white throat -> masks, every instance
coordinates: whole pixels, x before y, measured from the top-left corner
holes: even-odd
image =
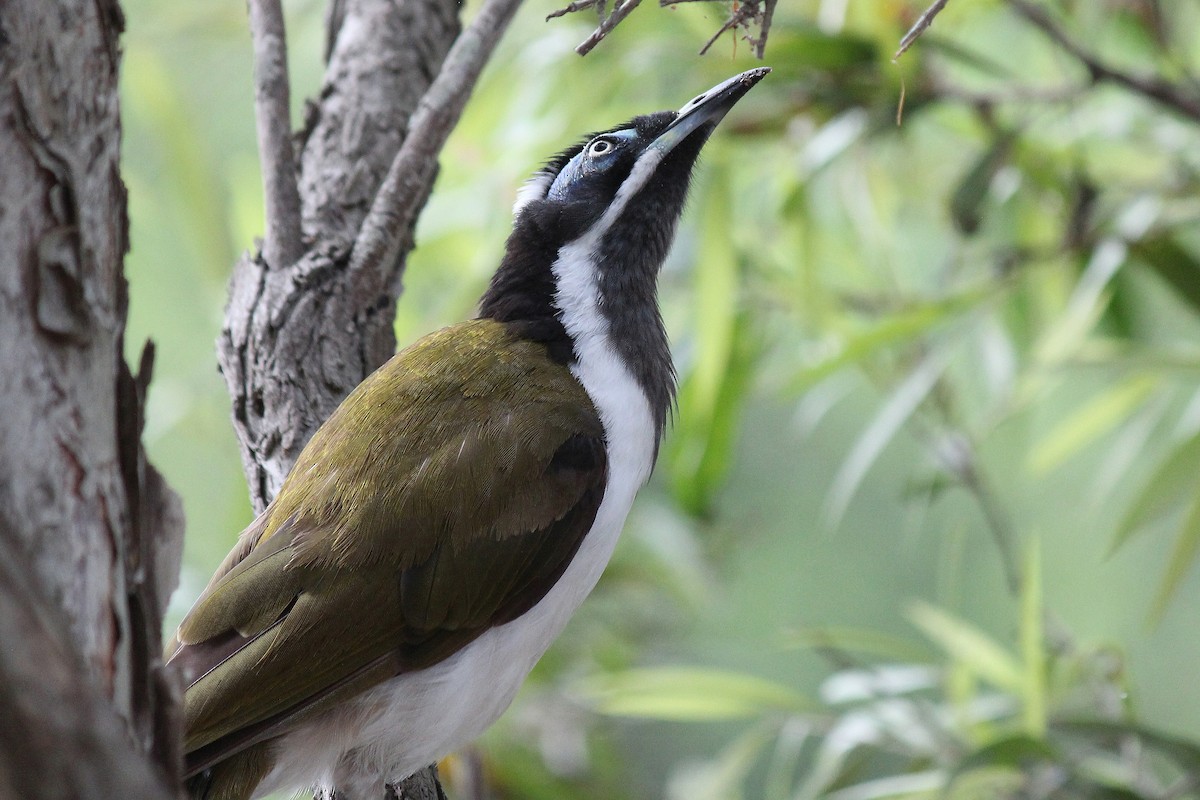
[[[651,407],[645,391],[627,365],[612,339],[609,319],[602,313],[597,264],[597,246],[609,220],[602,218],[583,236],[561,248],[552,269],[557,283],[555,302],[560,311],[563,325],[572,340],[577,361],[571,369],[591,398],[604,426],[610,477],[605,499],[615,490],[614,479],[629,480],[633,493],[645,483],[652,468],[658,433]]]
[[[440,664],[393,678],[340,709],[324,714],[279,741],[276,765],[256,791],[255,798],[282,788],[309,785],[342,790],[349,798],[382,796],[383,784],[395,782],[474,739],[508,707],[524,679],[598,581],[613,552],[636,493],[647,480],[652,469],[658,434],[648,397],[613,344],[607,319],[600,312],[595,254],[599,224],[581,238],[561,249],[553,269],[559,284],[556,300],[578,360],[571,370],[588,393],[604,425],[608,474],[606,490],[591,529],[562,576],[538,604],[513,622],[491,629]]]
[[[605,499],[615,490],[613,475],[633,481],[631,492],[636,492],[650,476],[656,451],[658,431],[648,397],[616,347],[611,335],[610,322],[601,311],[602,300],[599,287],[599,244],[662,161],[665,153],[651,147],[640,155],[604,214],[579,238],[562,247],[552,268],[556,281],[555,304],[560,312],[563,325],[572,340],[577,361],[571,370],[588,393],[600,416],[605,430],[610,479]]]

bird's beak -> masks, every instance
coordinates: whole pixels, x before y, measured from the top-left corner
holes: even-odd
[[[675,119],[667,129],[652,142],[649,148],[660,151],[664,156],[696,130],[705,125],[715,126],[740,99],[772,69],[768,67],[758,67],[732,77],[693,99],[679,110]]]

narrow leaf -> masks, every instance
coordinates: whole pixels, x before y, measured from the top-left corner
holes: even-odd
[[[1013,143],[1017,135],[1017,131],[1006,131],[992,142],[990,147],[982,153],[961,180],[952,197],[950,206],[951,216],[960,231],[969,235],[977,230],[982,220],[982,207],[993,179],[1006,162]]]
[[[941,789],[945,784],[945,774],[937,769],[928,771],[889,776],[859,783],[827,794],[824,800],[880,800],[901,797],[911,800]]]
[[[1184,501],[1196,496],[1200,491],[1200,432],[1191,438],[1180,443],[1164,460],[1147,482],[1121,522],[1109,550],[1110,555],[1127,542],[1136,532],[1168,511],[1176,508]]]
[[[786,686],[746,674],[696,667],[665,667],[636,669],[594,677],[578,685],[578,692],[592,707],[605,714],[679,721],[692,721],[752,718],[771,711],[797,712],[813,708],[813,704]]]
[[[787,393],[800,394],[844,367],[858,363],[877,353],[892,349],[914,340],[965,311],[969,311],[994,296],[994,291],[971,290],[947,297],[936,302],[916,304],[889,314],[878,322],[846,338],[835,352],[827,357],[803,367],[783,390]]]
[[[990,743],[968,754],[955,765],[947,785],[952,785],[961,777],[974,770],[1002,768],[1020,770],[1031,763],[1041,761],[1058,761],[1058,756],[1055,750],[1043,739],[1023,734],[1016,734]]]
[[[1200,311],[1200,260],[1177,239],[1167,233],[1143,239],[1131,244],[1131,252],[1140,261],[1148,266],[1156,273],[1195,311]]]
[[[988,635],[963,620],[929,604],[918,602],[909,607],[908,616],[911,621],[953,658],[978,675],[1000,688],[1020,694],[1023,682],[1021,665],[1011,653]]]
[[[724,162],[709,163],[709,180],[705,197],[701,242],[694,272],[697,353],[693,369],[693,411],[708,419],[712,415],[732,351],[738,291],[737,256],[726,224],[730,217],[731,189]]]
[[[1159,383],[1153,376],[1140,375],[1131,378],[1103,392],[1065,418],[1041,441],[1034,447],[1030,457],[1030,469],[1036,474],[1045,474],[1060,465],[1083,448],[1128,419],[1131,414]]]
[[[1200,493],[1193,497],[1188,511],[1181,525],[1169,558],[1166,572],[1160,584],[1151,612],[1151,622],[1156,625],[1161,620],[1171,600],[1183,579],[1195,561],[1197,553],[1200,549]]]
[[[887,445],[932,389],[945,368],[945,357],[933,355],[922,361],[896,389],[858,439],[835,476],[825,506],[825,518],[830,525],[840,520],[866,474]]]

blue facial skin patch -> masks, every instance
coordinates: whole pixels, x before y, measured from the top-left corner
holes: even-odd
[[[605,170],[614,162],[623,145],[637,137],[636,131],[631,128],[615,132],[603,134],[593,139],[563,167],[551,185],[546,195],[548,199],[562,199],[568,186],[595,173]],[[612,146],[598,154],[592,153],[599,142],[607,142]]]

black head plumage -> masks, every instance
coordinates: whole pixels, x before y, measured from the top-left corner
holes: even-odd
[[[707,138],[729,108],[770,70],[762,68],[735,76],[689,102],[679,112],[665,111],[636,117],[612,128],[590,134],[551,158],[520,190],[514,212],[514,227],[503,260],[481,302],[479,315],[507,323],[521,336],[546,343],[553,357],[567,364],[574,359],[574,345],[562,322],[564,298],[560,284],[564,275],[587,275],[584,280],[572,280],[573,291],[583,291],[606,320],[610,341],[644,389],[656,413],[660,434],[673,398],[674,376],[656,296],[657,274],[668,253],[688,190],[692,169]]]

